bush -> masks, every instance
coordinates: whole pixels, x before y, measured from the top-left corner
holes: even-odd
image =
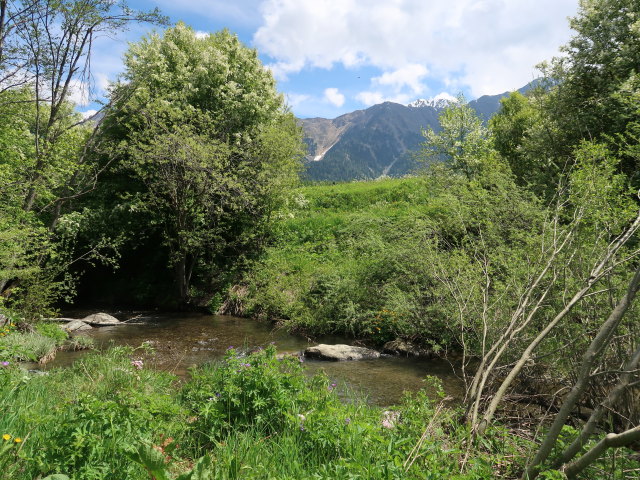
[[[68,333],[64,330],[56,323],[43,322],[39,322],[35,327],[36,332],[43,336],[50,338],[56,341],[57,345],[63,343],[68,337]]]
[[[257,427],[267,435],[282,430],[293,421],[297,421],[297,415],[312,409],[322,409],[338,400],[327,388],[328,381],[323,375],[306,380],[299,358],[288,356],[277,358],[274,345],[245,357],[230,346],[222,362],[191,370],[192,379],[182,390],[182,400],[195,420],[193,428],[202,443],[209,444],[232,431],[240,431]]]

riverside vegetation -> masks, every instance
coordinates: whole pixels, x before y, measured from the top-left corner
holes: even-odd
[[[227,30],[201,38],[184,23],[151,34],[129,48],[122,78],[112,86],[107,104],[98,117],[83,123],[68,100],[74,82],[89,80],[91,43],[96,33],[121,30],[136,22],[167,23],[159,12],[137,12],[111,0],[0,2],[0,387],[0,471],[9,478],[89,479],[124,478],[523,478],[633,479],[638,477],[640,328],[635,297],[640,288],[638,190],[640,118],[640,5],[633,0],[585,0],[571,24],[576,33],[561,57],[540,66],[544,78],[526,96],[515,93],[503,101],[500,113],[485,126],[462,100],[441,112],[441,131],[426,130],[417,158],[430,166],[413,177],[334,185],[297,185],[302,153],[301,131],[256,55]],[[356,399],[342,404],[326,377],[305,378],[297,358],[278,358],[272,347],[248,355],[231,348],[222,362],[193,369],[187,382],[144,366],[149,345],[91,353],[69,368],[35,376],[18,367],[19,360],[45,358],[66,341],[66,333],[42,320],[75,297],[93,301],[120,301],[174,308],[203,308],[262,318],[306,333],[344,333],[374,345],[400,337],[438,354],[459,356],[467,394],[459,407],[420,392],[407,394],[403,403],[383,411]]]

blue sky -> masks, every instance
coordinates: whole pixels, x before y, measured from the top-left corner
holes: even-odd
[[[225,27],[236,33],[245,44],[258,50],[261,59],[273,72],[294,113],[300,117],[322,117],[331,118],[387,100],[405,104],[415,99],[462,93],[469,99],[519,88],[537,76],[535,65],[558,54],[558,48],[569,40],[571,34],[566,17],[576,15],[579,0],[235,0],[130,0],[130,6],[144,11],[157,7],[174,22],[183,21],[199,32],[217,31]],[[92,62],[95,96],[100,97],[105,88],[122,70],[121,58],[130,41],[136,41],[153,27],[140,25],[113,38],[101,38],[96,45]],[[90,104],[79,109],[86,110],[94,106]]]

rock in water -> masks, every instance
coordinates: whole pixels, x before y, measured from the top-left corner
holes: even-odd
[[[333,345],[322,344],[307,348],[304,353],[306,356],[323,360],[336,361],[374,359],[380,357],[380,353],[374,350],[362,347],[352,346],[341,344]]]
[[[415,345],[410,342],[400,339],[395,340],[386,342],[383,348],[383,352],[389,354],[405,356],[430,356],[429,352]]]
[[[122,323],[118,319],[108,314],[104,313],[97,313],[88,316],[82,319],[82,321],[93,326],[103,326],[116,325]]]
[[[80,331],[92,329],[92,327],[88,324],[81,320],[75,320],[71,321],[62,327],[62,328],[68,332],[78,332]]]

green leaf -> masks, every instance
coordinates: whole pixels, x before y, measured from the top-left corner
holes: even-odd
[[[142,465],[155,480],[171,480],[167,473],[165,466],[165,459],[163,454],[149,445],[141,445],[135,453],[130,453],[129,456],[132,460]]]

